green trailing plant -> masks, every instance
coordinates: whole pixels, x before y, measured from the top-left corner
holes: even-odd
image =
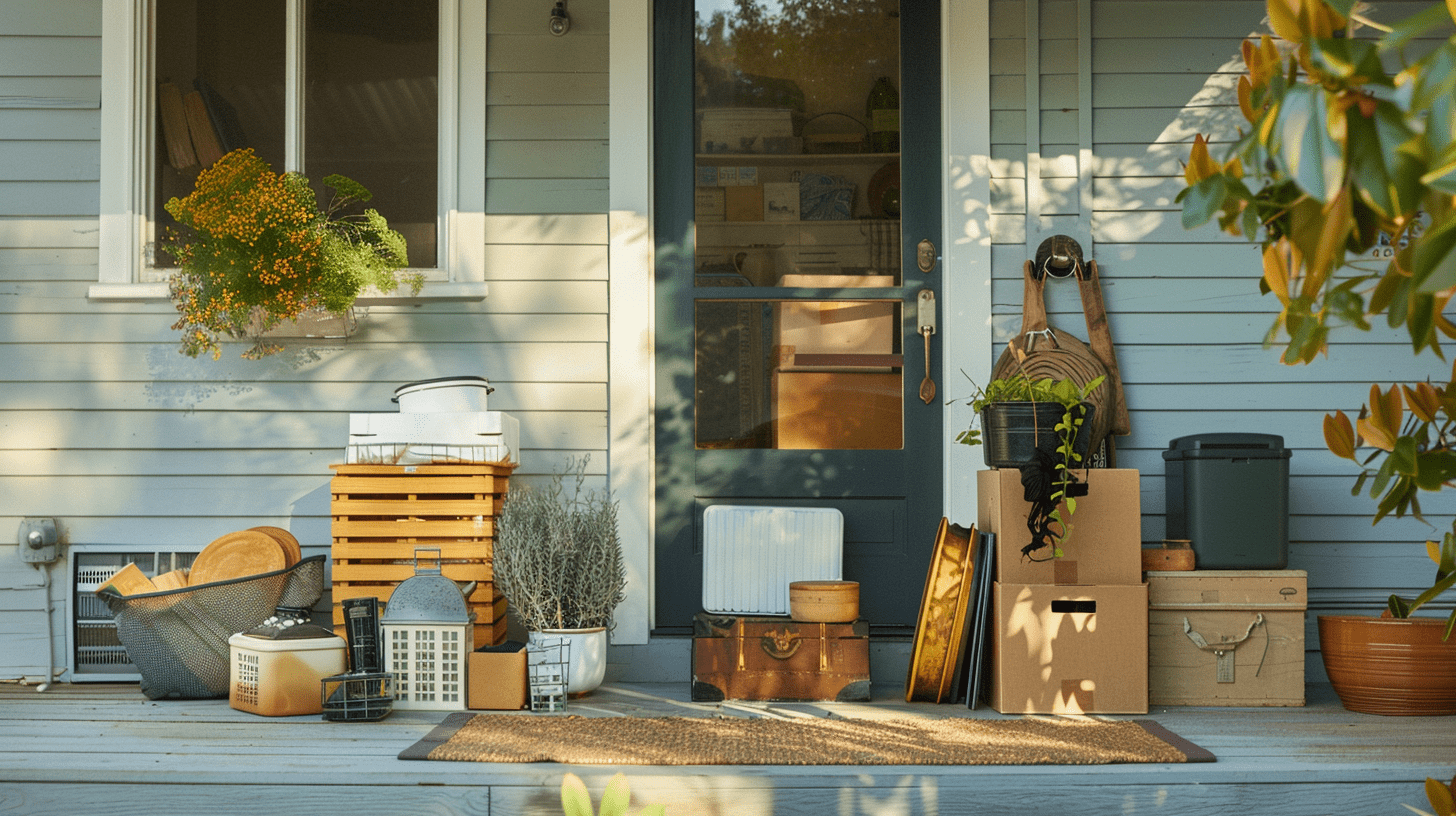
[[[1063,556],[1061,546],[1071,539],[1077,500],[1073,486],[1078,483],[1073,471],[1083,462],[1083,455],[1076,450],[1075,441],[1085,421],[1089,395],[1106,379],[1100,375],[1081,387],[1069,379],[1033,379],[1021,368],[1012,376],[993,379],[983,389],[970,379],[976,393],[964,401],[970,405],[974,413],[971,426],[957,434],[956,441],[971,446],[983,443],[982,430],[976,427],[977,423],[984,425],[982,411],[992,404],[1014,402],[1060,404],[1064,411],[1052,429],[1056,442],[1055,450],[1048,456],[1038,448],[1039,471],[1050,470],[1050,478],[1039,478],[1023,469],[1024,496],[1033,506],[1027,522],[1033,538],[1023,550],[1023,555],[1034,560],[1031,554],[1050,546],[1053,558]]]
[[[603,795],[599,811],[593,811],[590,793],[583,781],[573,773],[566,773],[561,788],[563,816],[626,816],[630,802],[630,788],[625,774],[619,772],[611,778]],[[665,816],[665,806],[660,804],[645,805],[639,812],[637,816]]]
[[[583,490],[589,456],[567,467],[575,482],[570,492],[565,488],[565,473],[554,474],[545,486],[509,490],[496,524],[493,546],[493,579],[528,629],[533,630],[611,627],[613,612],[625,597],[625,568],[617,524],[618,505],[607,493]]]
[[[1261,292],[1277,296],[1281,310],[1266,338],[1266,345],[1283,344],[1282,363],[1303,365],[1329,353],[1329,333],[1336,328],[1370,329],[1376,319],[1408,334],[1414,354],[1442,357],[1441,338],[1456,338],[1456,326],[1445,314],[1456,288],[1456,35],[1430,48],[1410,49],[1413,39],[1456,19],[1456,0],[1450,0],[1388,25],[1369,19],[1366,7],[1351,0],[1268,0],[1270,33],[1242,44],[1246,72],[1238,81],[1238,105],[1249,126],[1218,161],[1204,138],[1196,137],[1185,172],[1186,187],[1180,194],[1183,225],[1191,230],[1216,219],[1222,230],[1260,244],[1262,254]],[[1373,521],[1408,515],[1423,521],[1419,494],[1456,487],[1456,369],[1423,382],[1370,387],[1369,399],[1353,421],[1342,411],[1323,419],[1327,448],[1362,467],[1352,492],[1368,491],[1378,504]],[[1433,584],[1416,598],[1389,597],[1388,613],[1403,619],[1456,584],[1456,524],[1426,548],[1437,567]],[[1447,639],[1456,625],[1455,611],[1446,622]]]

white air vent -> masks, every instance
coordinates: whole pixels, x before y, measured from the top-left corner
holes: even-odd
[[[714,505],[704,511],[703,549],[704,553],[703,610],[717,614],[789,615],[789,583],[802,580],[840,580],[842,576],[843,516],[837,509]]]

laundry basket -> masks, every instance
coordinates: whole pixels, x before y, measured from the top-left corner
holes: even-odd
[[[228,698],[230,686],[230,636],[261,625],[280,608],[307,612],[322,596],[325,555],[304,558],[288,569],[169,591],[123,596],[106,589],[98,593],[111,612],[117,628],[117,636],[141,675],[140,688],[149,699]]]

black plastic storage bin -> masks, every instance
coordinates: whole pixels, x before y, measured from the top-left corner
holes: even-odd
[[[1288,561],[1288,488],[1290,451],[1284,448],[1281,436],[1250,433],[1211,433],[1175,438],[1164,453],[1166,497],[1166,538],[1191,541],[1197,569],[1285,569]]]

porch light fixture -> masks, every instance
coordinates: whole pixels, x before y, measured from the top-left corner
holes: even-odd
[[[556,36],[563,36],[569,31],[571,22],[566,10],[565,4],[565,0],[557,0],[554,7],[551,12],[548,26],[551,33]]]

